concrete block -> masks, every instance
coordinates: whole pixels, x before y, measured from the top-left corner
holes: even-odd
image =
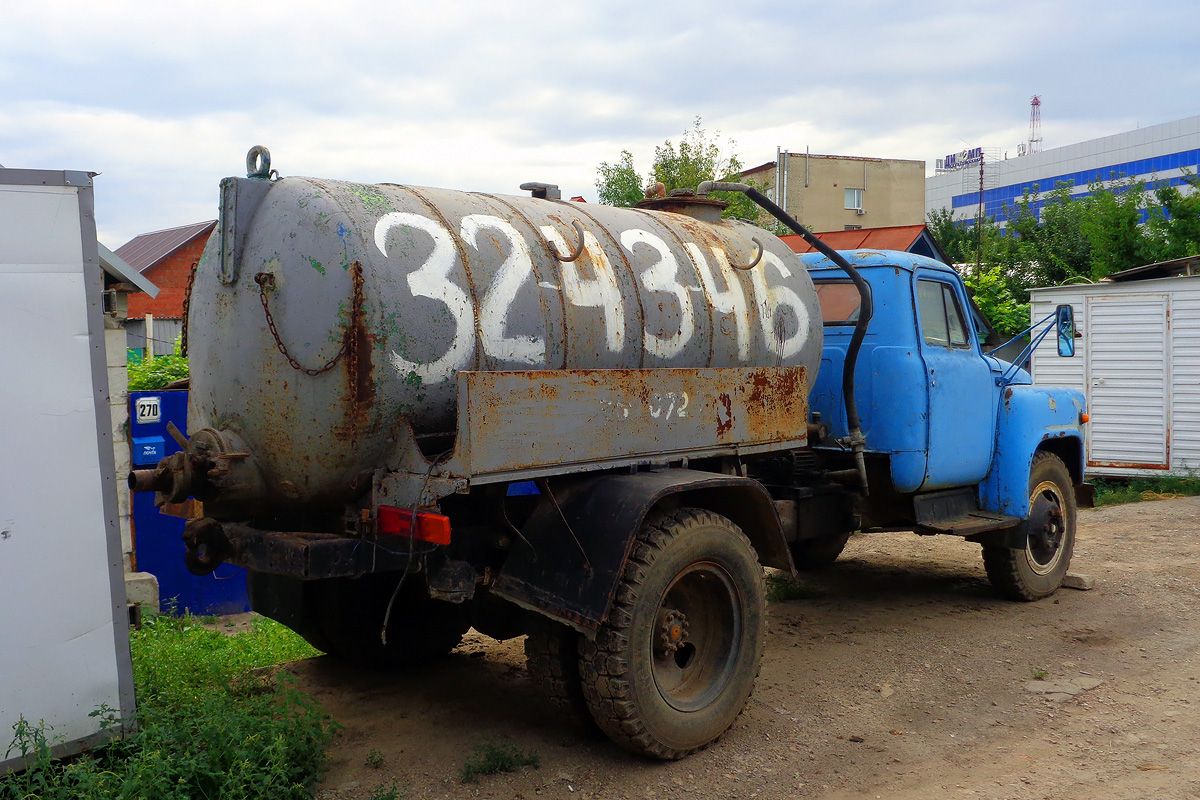
[[[1087,575],[1076,573],[1068,573],[1064,578],[1062,584],[1064,588],[1074,589],[1083,591],[1092,589],[1094,586],[1094,581],[1092,577]]]
[[[144,611],[158,612],[159,608],[159,586],[157,577],[150,573],[140,572],[130,572],[125,575],[126,594],[128,603],[137,603],[141,605]]]

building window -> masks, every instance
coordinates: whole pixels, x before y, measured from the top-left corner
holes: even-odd
[[[845,225],[843,230],[861,230],[862,226],[860,225]]]
[[[852,189],[848,188],[844,190],[845,202],[845,209],[850,210],[862,210],[863,207],[862,202],[863,189]]]

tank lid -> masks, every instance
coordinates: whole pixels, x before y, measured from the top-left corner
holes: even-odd
[[[686,189],[678,189],[665,196],[660,191],[659,196],[646,198],[636,204],[637,208],[672,212],[686,215],[704,222],[716,223],[720,220],[722,212],[729,204],[720,200],[707,197],[697,198],[694,191]],[[662,185],[658,184],[655,189]]]

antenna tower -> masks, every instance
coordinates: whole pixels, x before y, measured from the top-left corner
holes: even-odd
[[[1031,98],[1030,131],[1026,154],[1031,154],[1039,152],[1042,141],[1041,130],[1040,97],[1035,95]]]

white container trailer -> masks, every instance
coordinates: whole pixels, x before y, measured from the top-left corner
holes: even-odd
[[[1040,320],[1064,302],[1072,305],[1079,334],[1075,358],[1057,358],[1053,348],[1038,348],[1031,362],[1035,384],[1077,387],[1085,393],[1090,421],[1087,426],[1086,469],[1095,476],[1186,476],[1200,473],[1200,273],[1200,257],[1129,270],[1101,283],[1033,289],[1031,319]]]
[[[0,772],[22,766],[19,752],[8,749],[19,720],[42,726],[56,756],[77,752],[106,735],[101,717],[88,714],[106,706],[128,720],[135,709],[116,494],[102,318],[103,289],[93,213],[91,174],[84,172],[0,169],[0,504]]]

